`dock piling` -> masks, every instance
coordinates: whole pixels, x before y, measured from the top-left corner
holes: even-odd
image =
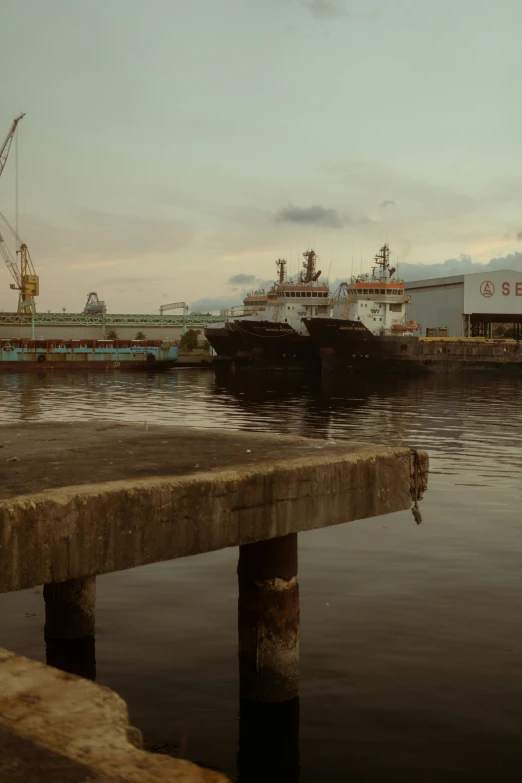
[[[67,580],[59,583],[49,583],[44,585],[43,593],[45,602],[45,623],[44,634],[47,639],[56,639],[77,640],[95,636],[95,613],[96,579],[95,575],[83,578]]]
[[[297,553],[297,534],[293,533],[285,536],[240,546],[238,569],[239,594],[238,611],[240,689],[240,698],[256,702],[275,703],[294,699],[299,694],[299,591],[297,579],[298,558]]]

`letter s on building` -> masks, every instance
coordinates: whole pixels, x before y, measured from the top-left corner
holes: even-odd
[[[508,282],[503,282],[502,285],[502,293],[505,297],[506,296],[510,294],[510,283]]]

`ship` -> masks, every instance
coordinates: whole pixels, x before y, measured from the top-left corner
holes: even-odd
[[[268,295],[264,289],[249,292],[245,297],[242,306],[234,307],[223,313],[224,319],[222,323],[208,324],[204,330],[204,335],[215,352],[213,363],[218,365],[223,363],[228,364],[234,362],[239,363],[247,361],[247,349],[242,337],[241,331],[235,326],[235,320],[240,320],[244,318],[254,316],[265,310],[268,304]]]
[[[248,365],[254,368],[276,370],[312,371],[321,369],[321,357],[305,326],[306,317],[323,318],[328,316],[330,305],[330,293],[328,284],[320,281],[321,270],[316,271],[317,257],[314,249],[303,252],[304,260],[303,269],[295,279],[286,279],[286,260],[280,259],[276,262],[279,272],[278,280],[267,293],[268,302],[262,318],[255,316],[234,320],[234,327],[240,334],[246,350],[246,357]]]
[[[396,275],[396,269],[390,266],[390,246],[386,242],[376,255],[371,274],[353,275],[348,283],[342,283],[335,296],[339,317],[321,318],[304,318],[304,324],[321,357],[323,364],[329,367],[353,369],[363,366],[368,367],[382,362],[382,354],[394,353],[399,340],[401,345],[413,337],[418,325],[413,321],[407,321],[406,308],[410,298],[406,295],[404,281]]]
[[[467,370],[498,370],[503,369],[522,370],[522,347],[520,341],[513,339],[502,339],[455,337],[421,337],[411,336],[406,339],[393,335],[375,335],[361,323],[342,319],[313,319],[307,326],[311,336],[320,353],[324,371],[338,371],[355,374],[372,372],[399,372],[404,375],[433,372],[449,372]]]
[[[479,338],[422,337],[415,333],[420,331],[416,321],[407,319],[407,307],[410,297],[406,294],[404,282],[395,275],[396,270],[390,266],[390,249],[386,242],[375,257],[376,262],[371,275],[353,276],[350,282],[341,285],[338,297],[339,301],[344,301],[344,310],[339,318],[305,318],[304,323],[321,357],[324,371],[334,370],[352,373],[379,372],[398,372],[402,374],[469,369],[492,369],[507,367],[522,369],[522,354],[519,341]]]
[[[175,365],[178,358],[178,347],[170,341],[138,340],[64,340],[12,339],[2,338],[0,342],[0,372],[11,372],[37,371],[42,372],[66,369],[68,371],[92,370],[101,371],[137,370],[155,371],[169,369]]]

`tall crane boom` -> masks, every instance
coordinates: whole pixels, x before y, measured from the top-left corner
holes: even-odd
[[[8,247],[5,242],[2,235],[0,233],[0,253],[4,259],[5,262],[8,269],[15,281],[15,285],[11,284],[11,288],[19,290],[21,289],[22,283],[18,267],[10,252]]]
[[[14,119],[11,125],[10,129],[4,142],[0,150],[0,177],[2,173],[5,166],[11,145],[13,138],[17,128],[19,122],[25,115],[25,113],[21,113],[18,117]]]
[[[11,289],[19,291],[18,313],[35,313],[36,309],[34,297],[39,295],[39,277],[36,275],[33,263],[27,246],[12,227],[2,213],[0,213],[0,224],[3,223],[6,228],[10,230],[20,244],[20,248],[17,252],[20,256],[20,266],[16,263],[2,235],[0,233],[0,254],[3,257],[8,269],[15,280],[15,284],[10,285]]]

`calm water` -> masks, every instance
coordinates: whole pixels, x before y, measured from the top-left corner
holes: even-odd
[[[102,418],[297,434],[313,437],[409,444],[427,449],[431,456],[430,488],[422,504],[423,524],[417,528],[409,512],[300,535],[301,632],[300,781],[323,781],[519,781],[522,776],[522,525],[521,513],[522,437],[521,380],[490,376],[387,380],[380,386],[355,381],[328,383],[298,377],[222,376],[181,369],[165,375],[9,376],[0,378],[0,421]],[[177,754],[181,743],[188,758],[222,769],[235,780],[239,730],[236,655],[236,549],[98,578],[96,661],[98,682],[116,689],[128,702],[133,722],[143,730],[148,747]],[[1,596],[2,645],[45,661],[41,590]],[[259,734],[265,763],[274,763],[273,780],[297,781],[295,762],[279,777],[275,743]],[[247,722],[242,725],[243,764],[254,767],[251,730]],[[290,737],[296,727],[294,716],[277,715],[277,732]],[[253,770],[242,773],[242,783],[257,780]]]

